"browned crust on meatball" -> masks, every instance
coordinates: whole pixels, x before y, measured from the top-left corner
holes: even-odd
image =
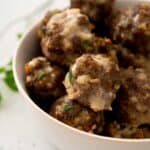
[[[48,11],[45,15],[41,21],[40,26],[38,30],[37,34],[40,39],[42,39],[43,35],[44,36],[46,32],[46,26],[51,17],[56,14],[62,12],[59,10],[54,10],[52,11]]]
[[[128,138],[137,139],[150,138],[150,128],[148,127],[137,127],[130,125],[122,125],[115,121],[114,122],[107,124],[107,126],[105,130],[106,130],[107,136],[119,138]]]
[[[143,3],[139,4],[130,8],[128,8],[116,13],[114,18],[112,22],[112,31],[113,39],[117,42],[121,43],[128,47],[132,49],[132,52],[136,53],[140,53],[146,56],[149,55],[150,51],[150,10],[150,4],[148,3]]]
[[[65,96],[60,98],[51,106],[50,113],[51,115],[57,119],[69,125],[78,129],[93,133],[98,133],[102,131],[103,125],[103,114],[101,113],[96,113],[85,107],[73,101],[70,101],[67,96]]]
[[[94,34],[92,34],[92,30],[93,26],[89,21],[88,17],[85,15],[81,13],[79,9],[69,9],[57,14],[52,16],[47,23],[45,35],[43,36],[41,41],[41,45],[43,52],[44,55],[51,61],[55,63],[60,63],[61,61],[61,65],[68,66],[72,64],[78,56],[82,55],[83,53],[94,52],[95,48],[94,42]]]
[[[34,93],[42,97],[47,96],[47,97],[50,96],[58,97],[63,95],[65,92],[64,93],[64,88],[62,84],[62,80],[64,79],[65,73],[60,67],[53,65],[52,65],[48,62],[46,58],[42,57],[38,57],[33,59],[25,65],[26,82],[26,86],[29,91]]]
[[[114,2],[114,0],[71,0],[71,7],[74,8],[80,8],[82,13],[86,14],[90,19],[91,21],[95,23],[104,22],[104,20],[108,17],[111,12]]]
[[[149,124],[150,122],[150,108],[149,110],[150,104],[150,72],[147,70],[141,69],[137,69],[129,68],[129,69],[122,71],[122,78],[123,76],[122,86],[117,98],[114,110],[115,110],[115,114],[119,121],[125,123],[131,124],[135,126],[138,126],[144,124]]]

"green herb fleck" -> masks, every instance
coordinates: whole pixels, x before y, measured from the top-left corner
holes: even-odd
[[[71,105],[65,105],[64,107],[64,111],[68,111],[72,109],[74,107]]]
[[[13,74],[13,71],[12,70],[8,70],[5,72],[5,76],[4,79],[3,79],[5,83],[12,91],[17,92],[18,90],[16,85],[15,82]]]
[[[81,45],[83,49],[87,50],[91,48],[91,42],[88,40],[86,40],[82,42]]]
[[[17,35],[17,39],[21,39],[23,35],[24,34],[20,32],[18,33],[17,33],[16,37]]]
[[[74,83],[74,79],[71,68],[68,73],[68,78],[70,83],[73,84]]]
[[[37,80],[41,80],[42,79],[46,76],[46,72],[42,70],[40,70],[37,75]]]
[[[6,66],[2,67],[0,67],[0,73],[4,75],[3,78],[3,80],[5,83],[11,90],[16,92],[17,90],[18,92],[17,86],[16,86],[13,74],[12,67],[12,60],[10,60],[7,64]]]
[[[5,67],[0,67],[0,73],[4,73],[5,71]]]

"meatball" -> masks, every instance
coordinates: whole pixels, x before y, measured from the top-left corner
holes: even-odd
[[[148,55],[150,55],[150,4],[148,3],[141,3],[137,5],[130,8],[127,8],[116,14],[112,22],[112,33],[113,39],[117,42],[121,43],[126,46],[130,48],[132,48],[132,52],[135,53],[141,53],[147,56]]]
[[[123,68],[127,68],[131,66],[134,68],[142,68],[149,69],[150,71],[150,59],[147,58],[142,55],[138,54],[135,54],[131,52],[131,50],[126,48],[119,44],[118,45],[116,44],[111,44],[107,45],[105,49],[105,53],[109,54],[111,56],[118,62],[119,66]]]
[[[135,126],[139,126],[145,124],[150,124],[150,80],[150,71],[145,69],[138,69],[128,68],[130,69],[123,70],[121,74],[121,75],[123,79],[122,84],[120,90],[117,95],[117,98],[113,105],[116,117],[117,118],[119,122],[124,123],[131,124]]]
[[[123,68],[127,68],[131,66],[133,66],[135,68],[145,68],[150,70],[150,59],[140,54],[135,54],[131,52],[131,50],[119,44],[117,44],[113,43],[111,39],[107,38],[97,37],[96,36],[94,41],[97,48],[97,51],[102,54],[106,54],[112,57],[119,65],[119,67]]]
[[[110,57],[105,56],[100,54],[96,55],[85,54],[78,58],[75,63],[71,68],[69,72],[66,76],[64,83],[65,86],[68,94],[69,99],[78,101],[80,103],[90,108],[95,112],[103,110],[111,110],[111,105],[114,100],[116,96],[116,92],[117,92],[120,86],[119,79],[119,70],[118,66],[114,60]]]
[[[68,96],[65,96],[60,98],[51,106],[50,113],[51,115],[57,119],[69,125],[78,129],[93,133],[98,133],[102,131],[103,125],[103,113],[99,112],[100,113],[96,113],[89,109],[83,106],[82,106],[74,101],[70,101],[67,97]]]
[[[95,49],[94,43],[93,45],[94,36],[91,32],[93,27],[88,18],[86,15],[81,14],[79,9],[71,9],[63,11],[61,13],[57,13],[57,14],[51,17],[47,24],[46,29],[45,35],[43,37],[41,41],[41,46],[44,54],[50,61],[61,64],[61,65],[68,66],[73,63],[75,59],[83,53],[89,52],[93,52]]]
[[[28,90],[36,95],[38,95],[42,97],[46,97],[51,96],[58,97],[64,95],[65,92],[64,87],[62,83],[63,78],[64,80],[65,73],[60,67],[53,65],[50,64],[46,59],[47,58],[42,57],[38,57],[33,59],[25,65],[26,82],[26,86]]]
[[[114,121],[114,122],[107,124],[106,131],[106,135],[111,137],[122,138],[134,138],[139,139],[146,138],[150,138],[150,128],[149,126],[145,126],[137,127],[130,125],[124,125],[117,123],[119,122]]]
[[[80,8],[82,12],[88,16],[92,22],[96,23],[103,22],[105,18],[109,17],[108,16],[111,12],[114,1],[115,0],[71,0],[71,7],[76,8]]]
[[[38,37],[41,39],[45,34],[46,30],[46,26],[51,17],[56,14],[62,12],[59,10],[55,10],[51,11],[48,11],[42,20],[40,26],[38,30]]]
[[[106,36],[110,36],[110,29],[108,25],[109,24],[110,24],[109,18],[111,18],[110,15],[111,17],[112,8],[115,0],[71,0],[71,7],[74,8],[80,8],[82,13],[86,14],[89,18],[91,22],[95,25],[95,29],[94,27],[93,31],[96,35],[106,37]]]

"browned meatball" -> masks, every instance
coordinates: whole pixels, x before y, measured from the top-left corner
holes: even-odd
[[[117,62],[118,62],[119,66],[120,67],[125,68],[129,68],[127,67],[133,66],[135,68],[145,68],[150,70],[150,59],[147,58],[140,54],[136,54],[132,53],[130,49],[128,49],[123,46],[119,44],[114,44],[109,38],[95,37],[94,43],[95,41],[95,46],[97,47],[97,51],[102,54],[106,54],[110,56]]]
[[[123,44],[128,47],[132,48],[132,52],[137,53],[141,53],[147,56],[148,55],[150,55],[150,4],[148,3],[143,3],[139,4],[130,8],[125,9],[120,12],[116,14],[113,20],[112,27],[112,31],[113,39],[118,42]]]
[[[113,6],[115,0],[71,0],[71,7],[74,8],[80,8],[82,13],[86,14],[89,18],[91,22],[95,25],[95,29],[94,27],[93,31],[96,35],[106,37],[106,36],[110,36],[110,29],[108,25],[109,24],[111,24],[109,20],[111,20],[108,18],[110,18]]]
[[[57,119],[69,125],[78,129],[93,133],[98,133],[102,131],[103,125],[103,114],[101,113],[96,113],[89,109],[73,101],[71,101],[66,97],[68,96],[64,96],[54,102],[54,103],[51,107],[50,114]]]
[[[142,69],[136,69],[130,68],[121,72],[123,80],[122,82],[122,86],[119,92],[116,100],[114,104],[114,108],[115,114],[118,120],[123,123],[127,123],[135,126],[139,126],[145,124],[150,124],[150,80],[150,71]]]
[[[65,86],[70,99],[74,100],[74,99],[80,103],[90,108],[96,112],[98,111],[105,110],[111,110],[111,105],[116,96],[116,93],[119,88],[120,84],[119,83],[119,70],[118,66],[114,60],[110,57],[109,57],[102,55],[95,55],[85,54],[76,60],[75,64],[71,67],[70,71],[66,76],[64,83]]]
[[[150,59],[147,58],[142,55],[138,54],[135,54],[131,52],[131,50],[124,47],[118,44],[119,45],[115,44],[108,44],[105,48],[105,53],[110,55],[111,56],[118,62],[119,66],[123,68],[127,68],[131,66],[134,68],[142,68],[149,69],[150,71]]]
[[[51,61],[63,65],[68,66],[73,63],[75,59],[83,53],[89,52],[93,52],[95,48],[94,43],[93,45],[94,36],[91,32],[92,28],[92,26],[87,16],[82,14],[81,14],[79,9],[70,9],[63,11],[60,13],[58,13],[51,17],[47,24],[45,34],[42,39],[41,44],[44,55]]]
[[[55,10],[51,11],[48,11],[42,20],[40,26],[38,30],[38,37],[41,39],[45,34],[46,30],[46,26],[51,17],[56,14],[62,12],[59,10]]]
[[[64,88],[62,84],[62,80],[64,79],[65,73],[61,68],[50,64],[46,59],[47,58],[41,57],[37,57],[33,59],[25,65],[26,82],[26,86],[29,90],[31,92],[35,93],[35,94],[43,97],[50,96],[58,97],[64,95]]]
[[[142,126],[144,127],[140,126],[142,127],[137,127],[130,125],[122,125],[115,121],[114,122],[107,124],[106,131],[106,135],[109,136],[119,138],[132,138],[139,139],[146,138],[150,138],[150,128],[145,126],[146,127]]]
[[[96,23],[102,22],[107,18],[110,13],[111,12],[114,1],[115,0],[71,0],[71,7],[76,8],[80,8],[81,10],[81,12],[85,13],[90,19],[92,21]]]

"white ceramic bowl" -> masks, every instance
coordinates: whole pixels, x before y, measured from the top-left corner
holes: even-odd
[[[59,121],[58,121],[46,113],[35,104],[29,96],[25,88],[24,81],[25,77],[24,70],[24,64],[30,60],[38,54],[36,53],[39,48],[39,42],[36,35],[37,29],[39,25],[37,24],[26,33],[21,42],[19,48],[18,48],[14,57],[13,64],[13,69],[15,77],[15,80],[19,89],[21,93],[30,104],[33,111],[35,115],[38,119],[44,134],[46,138],[49,138],[52,143],[53,143],[62,150],[116,150],[150,150],[150,139],[135,140],[127,139],[119,139],[100,136],[87,133],[76,129],[66,125]],[[127,5],[131,5],[137,3],[135,2],[142,1],[143,0],[123,0],[125,1],[119,0],[117,3],[116,7],[126,7]]]

